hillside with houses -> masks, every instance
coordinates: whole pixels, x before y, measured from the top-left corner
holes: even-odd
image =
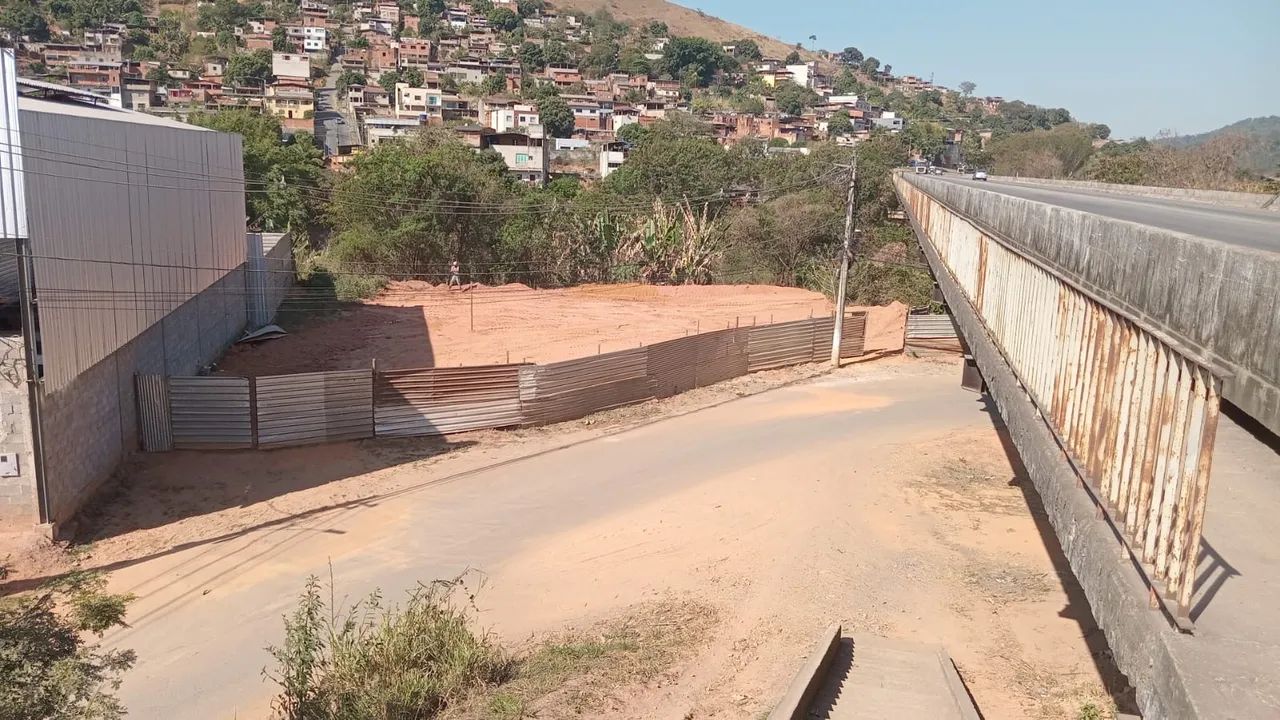
[[[198,0],[192,13],[163,4],[155,15],[135,0],[113,0],[106,12],[66,12],[63,5],[52,4],[48,15],[10,19],[9,40],[19,49],[20,72],[94,93],[125,108],[187,120],[195,114],[242,108],[277,118],[286,133],[309,132],[320,138],[329,166],[340,165],[357,152],[425,125],[450,127],[474,147],[498,150],[521,180],[541,184],[557,174],[570,173],[590,180],[609,175],[628,155],[626,126],[652,124],[675,112],[692,112],[709,124],[717,142],[728,145],[754,138],[776,149],[800,148],[817,139],[851,145],[867,138],[874,129],[903,132],[907,119],[930,120],[913,141],[920,153],[957,163],[966,128],[1000,116],[1002,98],[972,96],[972,85],[956,91],[910,75],[894,76],[892,68],[851,48],[833,55],[796,48],[783,57],[767,56],[754,39],[720,42],[698,37],[674,37],[661,22],[632,26],[607,13],[558,12],[537,0],[324,3],[316,0],[241,3],[234,0]],[[596,156],[588,166],[581,161],[587,150]],[[1070,119],[1064,110],[1050,124]]]

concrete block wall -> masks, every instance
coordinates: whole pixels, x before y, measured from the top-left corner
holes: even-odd
[[[0,529],[26,530],[39,521],[35,481],[35,465],[32,441],[32,430],[29,411],[29,393],[27,388],[24,356],[25,348],[21,335],[0,335],[0,453],[16,455],[19,475],[0,478]]]
[[[136,394],[133,376],[137,373],[194,374],[217,359],[225,349],[241,335],[246,327],[247,308],[243,270],[236,270],[190,300],[104,360],[77,376],[68,388],[44,395],[42,424],[45,447],[45,474],[53,522],[66,522],[113,473],[121,463],[139,450]]]
[[[921,175],[906,174],[905,179],[1014,248],[1060,274],[1065,279],[1153,331],[1220,375],[1224,381],[1223,396],[1272,430],[1280,434],[1280,290],[1280,255],[1254,250],[988,191],[974,186],[947,182]]]

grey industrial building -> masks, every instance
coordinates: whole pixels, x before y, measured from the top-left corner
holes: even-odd
[[[245,329],[251,315],[263,314],[248,297],[261,278],[248,278],[246,228],[241,137],[104,105],[101,99],[67,88],[17,78],[11,49],[0,54],[0,318],[0,532],[42,526],[49,532],[72,518],[84,502],[140,446],[134,376],[137,372],[192,376],[217,358]]]

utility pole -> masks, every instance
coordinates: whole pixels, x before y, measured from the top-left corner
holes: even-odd
[[[855,144],[849,173],[843,246],[836,301],[837,309],[834,324],[831,358],[832,368],[839,367],[845,313],[848,273],[855,246],[856,187],[857,183],[857,148]]]

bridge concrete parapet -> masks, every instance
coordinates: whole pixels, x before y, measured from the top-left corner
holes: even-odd
[[[948,182],[924,175],[904,174],[903,179],[1042,267],[1152,332],[1194,360],[1212,369],[1223,381],[1223,397],[1280,435],[1280,254],[1228,245],[1220,242],[994,192],[979,186]]]
[[[1196,202],[1224,207],[1280,212],[1280,195],[1259,193],[1131,185],[1089,181],[993,176],[994,179],[1015,183],[1053,188],[1067,188],[1114,195]]]

